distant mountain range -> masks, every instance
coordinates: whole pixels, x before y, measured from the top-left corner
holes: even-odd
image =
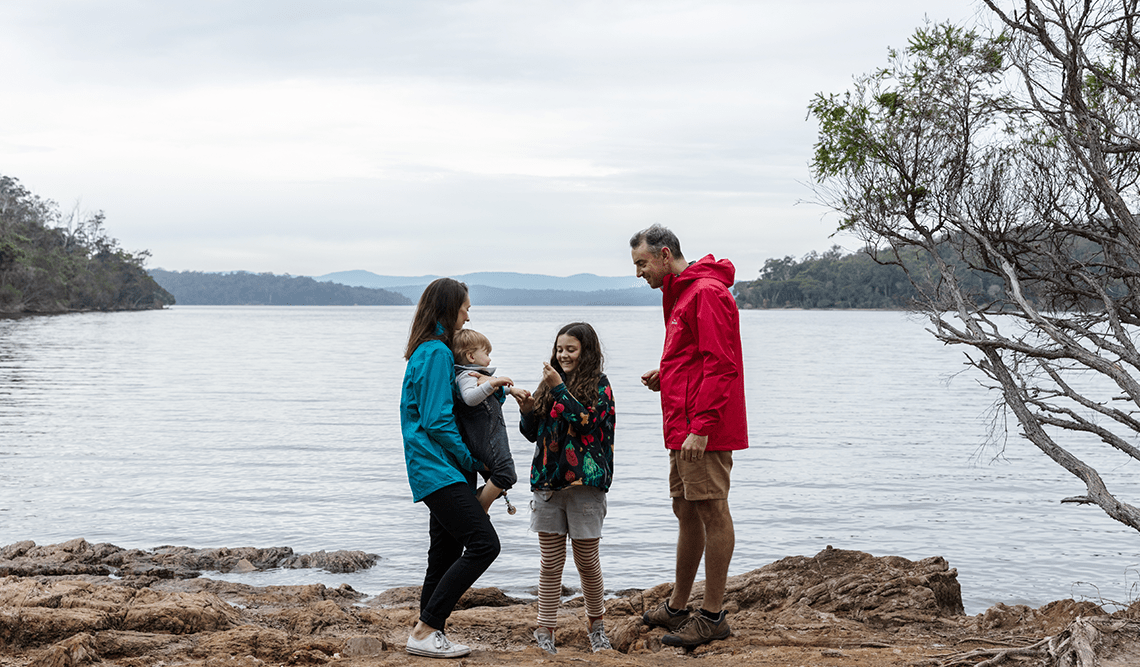
[[[565,306],[588,305],[660,305],[661,299],[659,292],[648,287],[645,281],[634,276],[607,277],[586,273],[565,277],[507,272],[477,272],[450,276],[468,285],[473,303],[481,305],[546,305]],[[410,276],[379,275],[365,270],[353,270],[314,276],[316,281],[387,290],[406,296],[414,303],[428,284],[441,276],[434,275]]]
[[[185,305],[404,305],[416,303],[425,286],[440,276],[387,276],[361,270],[332,273],[314,277],[249,273],[244,271],[208,273],[192,271],[178,272],[152,268],[149,272],[158,284],[174,295],[177,303]],[[589,274],[579,274],[567,277],[503,272],[481,272],[452,276],[468,285],[472,303],[479,305],[571,306],[598,306],[661,305],[660,293],[635,276],[606,277]]]

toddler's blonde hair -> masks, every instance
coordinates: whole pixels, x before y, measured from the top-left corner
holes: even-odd
[[[484,335],[476,331],[469,329],[462,329],[455,332],[452,341],[452,348],[456,364],[465,365],[469,363],[467,355],[478,350],[485,350],[489,355],[492,350],[492,346],[488,338]]]

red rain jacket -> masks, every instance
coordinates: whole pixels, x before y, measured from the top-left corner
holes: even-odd
[[[663,309],[666,331],[660,369],[660,383],[665,445],[669,449],[680,449],[689,433],[708,436],[707,451],[735,450],[748,448],[742,355],[738,308],[730,290],[734,282],[735,268],[728,259],[717,260],[710,254],[687,267],[680,275],[666,274],[662,285]]]

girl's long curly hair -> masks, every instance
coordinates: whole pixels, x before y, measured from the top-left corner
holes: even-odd
[[[562,327],[557,334],[552,350],[550,363],[558,372],[570,393],[585,406],[593,405],[603,371],[604,359],[599,338],[591,325],[584,322],[573,322]],[[563,335],[568,335],[578,340],[581,348],[577,364],[570,374],[563,372],[557,358],[557,338]],[[550,411],[554,399],[549,387],[543,385],[535,393],[535,408],[539,416],[544,416]]]

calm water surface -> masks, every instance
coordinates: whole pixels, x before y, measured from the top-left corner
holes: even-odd
[[[43,545],[79,537],[132,549],[171,544],[197,547],[290,546],[297,552],[359,548],[382,556],[375,569],[346,575],[301,570],[214,576],[256,584],[347,583],[368,594],[420,582],[425,561],[427,510],[409,499],[399,428],[399,385],[411,308],[179,307],[142,313],[88,314],[0,320],[0,545],[30,538]],[[736,456],[731,500],[738,542],[730,573],[741,574],[789,555],[813,555],[827,546],[916,559],[941,554],[958,570],[968,613],[978,613],[996,602],[1038,604],[1070,596],[1129,601],[1140,578],[1140,536],[1091,507],[1058,504],[1061,498],[1084,493],[1083,486],[1010,431],[1003,453],[990,441],[992,397],[963,365],[962,351],[939,345],[914,318],[895,312],[743,311],[741,315],[752,448]],[[608,589],[644,588],[671,580],[675,529],[667,493],[657,397],[640,385],[639,375],[657,364],[663,333],[659,308],[480,307],[474,304],[470,326],[490,336],[498,371],[533,389],[558,327],[574,319],[592,322],[603,342],[618,409],[616,469],[601,556]],[[525,511],[509,517],[500,503],[491,512],[505,548],[481,582],[524,595],[537,584],[537,539],[526,531]],[[1133,465],[1076,445],[1124,498],[1135,501],[1140,490]],[[522,479],[526,479],[532,446],[513,430],[512,446]],[[519,487],[511,499],[525,508],[527,491]],[[565,583],[577,584],[571,567]]]

